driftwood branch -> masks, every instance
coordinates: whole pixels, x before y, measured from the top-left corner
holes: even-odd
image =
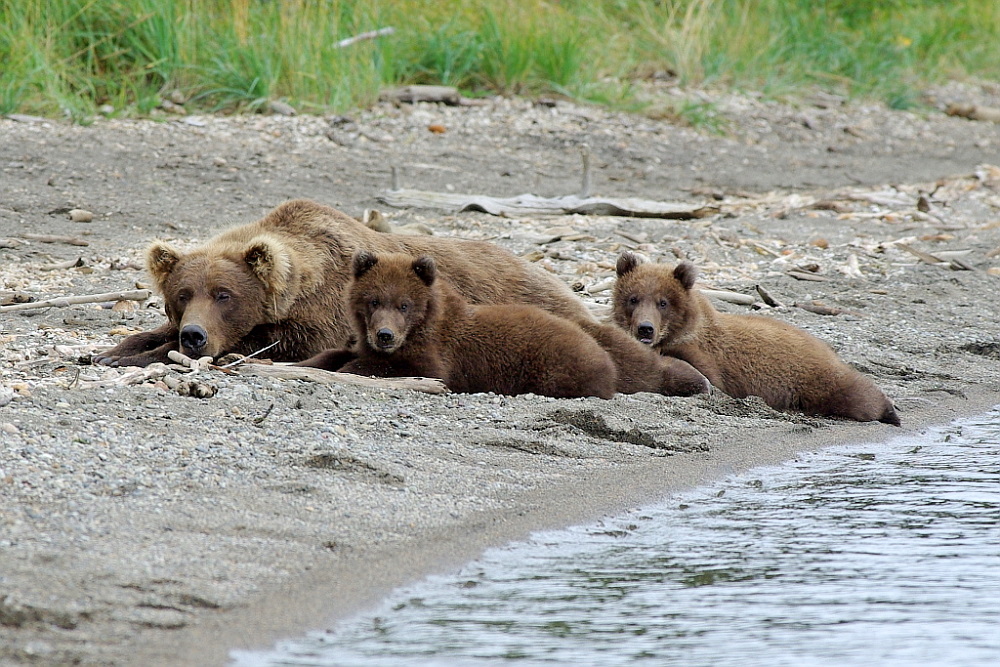
[[[749,295],[724,290],[702,289],[701,293],[709,297],[722,301],[739,305],[751,305],[757,302],[757,299]]]
[[[379,389],[405,389],[434,394],[448,393],[448,389],[441,380],[426,378],[375,378],[343,373],[326,371],[321,369],[280,364],[270,365],[247,364],[236,369],[239,374],[278,379],[286,379],[310,381],[326,385],[343,384]]]
[[[148,299],[151,295],[151,291],[146,289],[115,292],[97,294],[60,297],[29,303],[22,303],[0,306],[0,312],[5,312],[55,307],[64,307],[72,305],[124,300],[133,301],[142,301]]]
[[[375,39],[379,37],[391,35],[395,33],[395,28],[391,27],[386,27],[366,32],[340,40],[334,44],[334,48],[343,48],[354,44],[363,41]]]
[[[28,240],[32,240],[44,243],[59,243],[82,247],[89,246],[89,242],[85,240],[76,237],[53,235],[49,235],[29,233],[22,233],[21,237]]]
[[[576,195],[548,198],[530,194],[524,194],[509,198],[496,198],[484,195],[442,193],[409,189],[398,189],[386,192],[378,197],[379,201],[398,208],[411,207],[445,210],[449,212],[476,211],[507,217],[572,214],[632,217],[639,218],[682,219],[704,218],[719,213],[719,207],[711,205],[695,205],[626,198],[580,197]]]

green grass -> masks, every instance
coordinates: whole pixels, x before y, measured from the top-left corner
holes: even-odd
[[[468,94],[553,94],[626,107],[637,105],[639,82],[655,73],[670,73],[681,86],[750,89],[777,96],[818,87],[851,96],[878,99],[898,109],[918,104],[922,85],[949,78],[1000,80],[1000,4],[994,0],[824,0],[548,0],[435,2],[415,0],[0,0],[0,111],[87,118],[109,104],[117,115],[149,116],[172,91],[180,91],[191,111],[252,112],[279,98],[309,112],[340,111],[371,104],[384,86],[406,83],[443,83],[460,87]],[[336,40],[384,26],[396,27],[396,34],[338,49]],[[713,123],[711,109],[688,105],[677,112],[694,124]]]

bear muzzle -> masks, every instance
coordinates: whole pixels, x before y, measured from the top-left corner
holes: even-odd
[[[375,336],[376,340],[375,342],[378,349],[385,351],[392,351],[396,346],[396,337],[391,328],[383,327],[378,329]]]
[[[190,356],[198,355],[205,348],[208,343],[208,333],[204,328],[198,325],[185,325],[180,332],[180,342],[184,352]]]
[[[650,345],[654,343],[655,328],[651,322],[646,321],[640,323],[636,328],[636,338],[641,342],[645,344]]]

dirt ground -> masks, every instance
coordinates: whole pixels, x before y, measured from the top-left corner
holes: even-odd
[[[615,257],[628,248],[658,260],[690,259],[701,267],[706,286],[755,296],[757,284],[783,305],[759,309],[819,335],[895,399],[904,427],[840,422],[774,412],[756,398],[620,396],[609,401],[428,394],[202,372],[197,377],[218,390],[213,398],[182,397],[162,382],[124,383],[127,370],[88,366],[89,354],[165,319],[156,296],[133,307],[98,303],[0,312],[0,664],[169,665],[224,664],[229,649],[266,646],[277,637],[323,625],[375,602],[393,586],[474,558],[486,546],[652,501],[685,487],[827,444],[920,434],[923,427],[1000,404],[1000,125],[950,117],[941,112],[949,101],[1000,107],[1000,86],[954,83],[928,92],[929,109],[911,113],[849,103],[824,94],[782,104],[748,96],[710,96],[727,132],[718,136],[662,120],[555,102],[497,99],[478,106],[384,105],[345,117],[177,117],[163,122],[102,119],[87,127],[28,117],[0,118],[0,295],[5,303],[135,289],[149,282],[142,268],[142,248],[155,237],[192,245],[233,224],[251,221],[287,198],[311,198],[359,216],[365,208],[380,208],[394,225],[422,224],[437,234],[492,240],[564,278],[598,313],[606,308]],[[581,188],[580,146],[592,154],[594,194],[718,206],[719,213],[690,221],[572,215],[518,219],[452,211],[392,209],[378,199],[390,188],[392,167],[406,188],[500,196],[573,194]],[[72,221],[70,209],[90,210],[92,221]],[[749,307],[718,302],[726,312],[751,312]]]

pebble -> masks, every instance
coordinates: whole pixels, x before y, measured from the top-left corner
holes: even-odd
[[[90,222],[94,220],[94,215],[91,211],[83,209],[73,209],[69,211],[69,217],[72,222]]]

